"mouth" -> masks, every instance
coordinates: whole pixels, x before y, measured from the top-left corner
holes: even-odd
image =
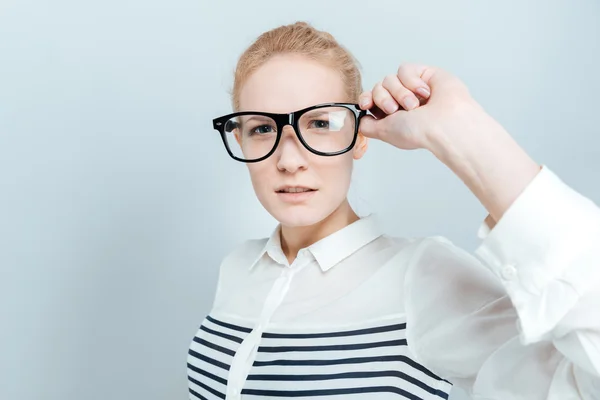
[[[314,196],[318,189],[314,189],[305,187],[289,187],[282,187],[276,191],[277,197],[282,201],[286,203],[293,204],[301,204],[307,201]]]
[[[298,193],[303,193],[316,191],[315,189],[303,187],[285,187],[275,191],[278,193],[293,193],[291,194]]]

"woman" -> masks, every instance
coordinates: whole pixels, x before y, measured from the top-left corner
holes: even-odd
[[[562,182],[547,166],[536,164],[472,98],[461,81],[440,69],[418,65],[404,65],[362,95],[361,80],[355,60],[332,36],[301,22],[266,32],[239,58],[232,97],[235,112],[213,120],[231,157],[247,164],[255,193],[265,209],[280,222],[270,238],[246,241],[222,261],[214,305],[191,344],[188,360],[190,398],[276,398],[299,397],[381,399],[391,398],[446,399],[453,383],[463,388],[475,399],[600,399],[600,256],[596,250],[600,237],[600,208]],[[359,218],[346,200],[354,162],[365,154],[368,138],[381,139],[400,149],[427,149],[459,176],[490,213],[479,234],[483,240],[474,257],[442,237],[396,238],[383,235],[373,216]]]

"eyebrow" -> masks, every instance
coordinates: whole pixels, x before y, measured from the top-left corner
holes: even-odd
[[[247,119],[244,119],[244,116],[241,116],[240,119],[240,124],[242,124],[250,122],[256,120],[263,122],[274,122],[272,118],[265,116],[258,115],[254,115]]]
[[[326,114],[330,114],[332,112],[330,111],[312,110],[314,111],[310,111],[303,115],[305,115],[309,117],[318,117],[322,116]]]

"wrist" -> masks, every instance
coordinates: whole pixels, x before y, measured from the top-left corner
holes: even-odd
[[[468,187],[482,203],[495,221],[499,221],[504,212],[539,171],[539,166],[516,142],[506,130],[480,107],[466,104],[457,106],[461,110],[452,110],[454,117],[451,124],[437,131],[433,130],[427,139],[427,149],[454,172]]]
[[[425,149],[429,151],[437,158],[452,169],[458,167],[476,154],[486,153],[492,142],[496,142],[501,138],[509,138],[508,134],[501,125],[485,112],[483,108],[473,101],[462,101],[453,105],[451,110],[446,110],[450,118],[444,118],[448,123],[437,125],[427,132],[425,143]]]

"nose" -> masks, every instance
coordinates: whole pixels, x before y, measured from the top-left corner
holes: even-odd
[[[280,141],[275,155],[277,158],[277,166],[280,171],[285,172],[294,173],[300,170],[305,170],[308,166],[307,151],[297,137],[292,126],[287,125],[283,129]]]

